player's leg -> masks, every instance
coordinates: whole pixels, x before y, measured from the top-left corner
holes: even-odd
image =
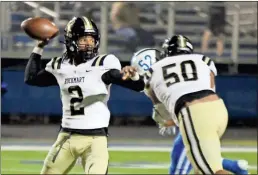
[[[109,157],[107,145],[107,137],[105,136],[93,136],[92,139],[91,148],[85,151],[82,156],[82,162],[84,166],[84,170],[86,174],[107,174],[108,168],[108,163]]]
[[[232,160],[223,158],[222,161],[223,169],[227,170],[228,171],[232,172],[236,174],[244,174],[242,175],[248,174],[248,162],[244,160]],[[220,118],[220,120],[218,120],[218,125],[222,127],[219,127],[218,132],[219,137],[223,137],[222,136],[225,131],[225,127],[226,129],[227,122],[224,121],[223,118]]]
[[[203,174],[229,174],[229,172],[223,170],[221,159],[221,152],[220,137],[218,131],[220,130],[223,135],[227,124],[228,115],[227,117],[227,111],[222,100],[218,100],[216,101],[203,103],[191,105],[190,107],[181,109],[179,117],[180,131],[183,137],[183,141],[186,148],[188,157],[191,163],[195,170],[200,172]]]
[[[171,154],[171,165],[169,170],[169,174],[171,175],[178,174],[189,174],[192,168],[191,164],[186,155],[186,153],[181,134],[179,131],[174,140],[173,146]],[[232,160],[223,158],[222,161],[222,165],[224,170],[230,171],[236,174],[241,174],[245,175],[248,174],[247,168],[248,166],[248,162],[244,160]]]
[[[192,168],[191,164],[186,155],[186,152],[180,132],[179,132],[174,140],[173,146],[171,154],[171,163],[170,167],[169,172],[170,175],[179,174],[189,174]],[[247,175],[248,173],[247,168],[248,170],[248,162],[244,160],[232,160],[223,158],[222,161],[222,165],[225,170],[232,172],[235,174]]]
[[[233,172],[235,174],[247,175],[248,173],[248,162],[245,160],[232,160],[223,158],[222,162],[223,168],[224,169],[228,171]]]
[[[188,159],[186,155],[186,152],[180,132],[179,131],[175,139],[174,140],[173,146],[171,154],[171,165],[169,170],[169,174],[171,175],[178,174],[189,174],[190,170],[191,172],[192,167],[189,160]]]
[[[64,133],[60,132],[56,141],[49,152],[44,162],[43,169],[42,167],[41,174],[65,174],[70,171],[70,170],[74,165],[77,159],[77,157],[71,153],[70,147],[71,143],[71,135],[67,133]]]
[[[174,138],[173,146],[171,154],[171,163],[170,167],[169,172],[170,175],[179,174],[189,174],[192,168],[191,164],[186,155],[186,152],[180,132],[178,132],[178,133],[175,139]],[[240,174],[244,175],[248,174],[247,168],[248,166],[248,162],[244,160],[232,160],[223,158],[222,161],[222,165],[225,170],[232,172],[235,174]]]

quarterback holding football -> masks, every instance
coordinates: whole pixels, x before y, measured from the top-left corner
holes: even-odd
[[[109,98],[109,89],[111,84],[115,84],[138,91],[144,87],[143,81],[122,80],[121,65],[119,59],[115,56],[111,54],[107,54],[99,55],[98,51],[100,42],[100,37],[98,29],[95,23],[87,17],[81,17],[75,17],[68,22],[65,29],[65,41],[66,51],[63,55],[52,58],[45,67],[41,67],[41,57],[44,46],[48,44],[49,38],[39,41],[37,45],[33,50],[28,61],[25,72],[25,83],[29,85],[43,87],[57,85],[60,89],[62,105],[62,118],[61,129],[56,141],[53,145],[46,158],[41,173],[44,174],[67,174],[76,162],[77,158],[81,158],[82,165],[86,174],[103,174],[107,173],[108,167],[108,162],[109,158],[107,144],[108,128],[110,117],[110,112],[107,106],[107,102]],[[41,38],[39,36],[34,38]]]

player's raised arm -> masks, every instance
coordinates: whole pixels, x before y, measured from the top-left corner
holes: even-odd
[[[41,86],[39,87],[47,86],[58,85],[57,82],[56,78],[52,74],[48,72],[43,68],[41,66],[41,56],[43,52],[43,48],[48,42],[48,40],[44,40],[46,41],[39,41],[37,45],[33,50],[31,54],[28,62],[26,66],[25,71],[24,80],[26,84],[34,86]]]

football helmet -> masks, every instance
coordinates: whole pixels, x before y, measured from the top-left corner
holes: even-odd
[[[152,65],[161,59],[160,52],[159,50],[152,48],[145,48],[140,50],[134,54],[131,60],[131,66],[135,67],[140,76],[142,76],[150,69]]]
[[[97,27],[95,23],[90,19],[84,16],[80,17],[75,17],[71,20],[70,20],[66,26],[64,31],[65,43],[67,51],[68,57],[70,58],[74,58],[77,56],[81,57],[84,61],[86,61],[94,57],[98,54],[98,52],[100,41],[100,35]],[[95,39],[95,44],[93,48],[88,46],[84,49],[83,50],[79,49],[78,45],[78,41],[80,37],[84,37],[82,36],[91,36]]]
[[[165,40],[162,46],[163,53],[161,54],[166,57],[168,56],[172,56],[180,54],[189,54],[193,53],[193,46],[190,40],[186,37],[182,35],[176,35],[172,37]]]

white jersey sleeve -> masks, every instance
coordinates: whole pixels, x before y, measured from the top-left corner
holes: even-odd
[[[107,55],[100,55],[93,61],[92,66],[99,66],[103,67],[107,70],[112,69],[116,69],[121,70],[121,64],[119,60],[116,56],[112,54],[107,54],[109,55],[105,54]]]
[[[207,64],[210,69],[214,74],[216,77],[217,75],[217,70],[214,63],[209,57],[205,56],[203,56],[202,60]]]
[[[45,68],[46,71],[52,73],[54,75],[56,74],[57,70],[59,70],[61,66],[62,60],[62,58],[60,57],[55,57],[51,59],[47,64]]]
[[[107,55],[107,56],[104,61],[104,67],[107,69],[116,69],[121,70],[121,64],[119,60],[115,55],[111,54]]]

